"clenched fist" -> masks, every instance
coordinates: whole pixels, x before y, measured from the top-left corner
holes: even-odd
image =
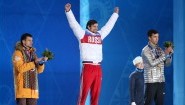
[[[114,12],[118,14],[119,12],[119,7],[115,7],[114,10]]]
[[[68,2],[65,6],[65,11],[68,12],[69,12],[71,8],[71,4],[69,3]]]

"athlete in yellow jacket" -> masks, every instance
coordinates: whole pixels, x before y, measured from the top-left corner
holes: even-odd
[[[37,58],[36,53],[35,55],[35,50],[32,46],[33,42],[32,35],[27,33],[26,33],[22,35],[21,40],[20,42],[17,42],[13,56],[14,75],[14,81],[15,95],[17,103],[17,105],[36,105],[37,103],[37,99],[39,98],[38,83],[38,74],[43,72],[44,68],[44,62],[47,61],[48,58],[47,57]]]

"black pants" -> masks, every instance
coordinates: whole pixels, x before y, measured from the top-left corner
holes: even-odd
[[[37,99],[35,98],[17,98],[16,101],[17,105],[37,105]]]
[[[143,105],[151,105],[154,99],[156,105],[164,105],[164,101],[165,89],[165,83],[163,82],[159,83],[146,83],[145,86],[146,84],[145,97],[145,104]]]

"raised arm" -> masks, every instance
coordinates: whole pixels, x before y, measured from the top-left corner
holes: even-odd
[[[68,22],[70,26],[76,37],[80,40],[82,37],[83,39],[83,37],[85,33],[85,32],[79,24],[75,18],[73,13],[71,9],[71,4],[69,3],[68,2],[65,6],[65,11]]]
[[[102,39],[104,39],[110,32],[114,26],[119,16],[118,13],[119,15],[119,8],[117,7],[114,8],[114,13],[112,15],[109,19],[107,23],[106,22],[105,26],[103,26],[99,32],[102,36]]]

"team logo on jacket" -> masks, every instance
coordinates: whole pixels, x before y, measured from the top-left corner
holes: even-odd
[[[16,62],[22,59],[18,56],[15,56],[13,61]]]
[[[102,44],[101,36],[99,35],[94,35],[96,36],[92,35],[83,35],[85,36],[81,39],[81,43],[85,43],[96,44]]]

